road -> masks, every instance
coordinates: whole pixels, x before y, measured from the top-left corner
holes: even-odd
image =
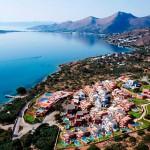
[[[12,140],[18,139],[22,137],[22,136],[26,134],[30,131],[34,131],[37,128],[42,124],[44,123],[48,123],[51,127],[51,125],[56,125],[55,116],[55,115],[59,112],[55,111],[46,116],[42,123],[38,123],[31,125],[33,124],[29,124],[25,122],[23,117],[26,110],[27,108],[28,110],[28,107],[30,103],[31,102],[27,103],[25,107],[23,108],[18,117],[14,126],[14,128]],[[21,125],[22,129],[22,130],[19,131],[19,128]]]
[[[28,107],[30,103],[29,101],[24,108],[23,108],[19,114],[19,115],[15,122],[13,129],[13,137],[12,135],[13,138],[11,139],[16,139],[18,135],[19,131],[19,128],[21,124],[24,114],[25,110],[29,108]]]
[[[4,130],[8,130],[9,128],[13,129],[14,124],[5,125],[1,124],[0,123],[0,128]]]

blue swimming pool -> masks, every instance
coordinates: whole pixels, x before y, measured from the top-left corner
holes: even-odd
[[[42,98],[38,101],[41,102],[47,102],[48,100],[48,98]]]
[[[45,93],[45,96],[49,96],[48,97],[53,95],[51,94],[53,93]]]

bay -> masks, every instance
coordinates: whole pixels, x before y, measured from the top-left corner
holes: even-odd
[[[27,88],[30,88],[40,81],[49,74],[53,73],[58,69],[58,65],[65,63],[82,59],[89,57],[96,56],[113,53],[126,52],[130,51],[130,49],[122,48],[115,46],[109,44],[100,39],[99,37],[92,34],[90,35],[85,34],[69,33],[53,33],[31,32],[14,32],[10,33],[0,34],[0,104],[4,103],[8,101],[4,96],[7,94],[15,94],[16,88],[23,86]]]

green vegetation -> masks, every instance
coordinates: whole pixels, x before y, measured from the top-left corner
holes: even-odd
[[[139,130],[137,131],[138,135],[140,135],[141,136],[145,134],[144,130]]]
[[[150,143],[150,134],[146,134],[143,138],[144,142],[146,143]]]
[[[6,131],[2,129],[0,129],[0,145],[4,143],[5,142],[7,142],[11,140],[12,131],[10,130],[11,131]]]
[[[112,144],[106,147],[105,150],[126,150],[126,148],[120,143],[115,143],[113,144]]]
[[[150,132],[150,124],[147,128],[147,131]]]
[[[145,120],[146,119],[150,120],[150,114],[148,114],[145,116]]]
[[[144,60],[149,56],[149,50],[142,49],[130,55],[126,54],[118,54],[118,58],[113,54],[105,58],[97,57],[98,59],[90,58],[74,63],[67,64],[61,67],[60,71],[56,73],[51,76],[48,76],[47,80],[37,84],[34,88],[29,91],[29,96],[21,100],[19,99],[15,100],[9,104],[5,105],[0,112],[0,123],[13,123],[19,114],[20,110],[24,107],[27,102],[32,100],[36,95],[40,95],[45,92],[45,85],[49,91],[53,91],[66,89],[73,90],[79,89],[86,85],[90,85],[97,81],[101,80],[110,79],[115,77],[116,78],[120,76],[120,74],[129,73],[134,78],[138,79],[146,73],[143,71],[149,67],[149,62]],[[29,149],[32,144],[35,148],[45,150],[49,150],[53,149],[57,134],[58,134],[58,127],[54,126],[50,127],[46,124],[45,124],[36,129],[37,130],[33,133],[30,132],[24,136],[19,140],[14,141],[10,141],[11,133],[5,132],[0,133],[0,149],[7,150],[12,150]],[[107,147],[106,150],[125,150],[125,147],[120,143],[116,143]],[[133,99],[136,105],[140,106],[143,104],[147,104],[148,102],[147,100]],[[25,119],[32,123],[38,120],[29,115],[24,115]],[[144,128],[149,126],[149,122],[141,118],[140,122],[143,123],[139,128]],[[25,89],[22,88],[17,90],[19,94],[25,94]],[[55,110],[63,110],[59,103],[55,106]],[[141,143],[137,147],[138,150],[142,147],[145,148],[146,146]],[[140,114],[131,112],[134,117],[138,117]],[[111,138],[108,136],[98,140],[100,141]],[[115,137],[116,141],[125,138],[119,137]],[[118,63],[125,62],[126,65],[118,65]],[[143,135],[143,133],[139,133],[139,135]],[[59,118],[61,116],[55,116]],[[150,110],[149,107],[148,105],[148,110]],[[150,87],[145,87],[148,88]]]
[[[36,129],[34,133],[29,132],[20,139],[12,141],[11,138],[12,132],[10,131],[5,131],[1,129],[0,130],[0,150],[30,150],[31,145],[33,145],[36,149],[45,150],[53,150],[57,135],[59,130],[57,126],[49,126],[48,124],[44,124],[42,125]]]
[[[20,87],[16,89],[16,90],[19,95],[23,95],[27,94],[27,90],[23,87]]]
[[[97,147],[97,146],[93,144],[91,145],[90,146],[87,150],[99,150],[101,149]]]
[[[129,136],[129,140],[130,142],[135,144],[137,140],[136,139],[136,138],[131,136],[130,138]]]
[[[13,123],[18,115],[21,109],[25,106],[26,102],[24,99],[17,99],[13,101],[12,104],[8,104],[4,106],[3,107],[3,108],[0,112],[1,116],[0,114],[0,122],[4,124],[5,123]]]
[[[118,54],[118,57],[115,57],[115,53],[109,56],[104,57],[106,58],[98,57],[88,58],[77,62],[64,65],[62,65],[59,71],[60,72],[55,73],[50,76],[48,76],[46,80],[38,84],[33,88],[28,91],[28,97],[18,102],[14,101],[9,106],[7,105],[4,106],[4,110],[1,110],[0,113],[1,113],[0,120],[1,123],[13,123],[17,116],[19,112],[23,107],[26,103],[27,101],[31,101],[36,95],[40,95],[45,92],[45,85],[49,91],[53,91],[66,89],[73,90],[79,89],[86,85],[90,85],[94,82],[96,82],[100,80],[110,79],[115,77],[116,78],[120,76],[122,74],[128,74],[132,76],[133,78],[138,79],[145,75],[150,76],[149,72],[145,73],[144,69],[148,69],[149,65],[149,62],[144,60],[147,60],[149,56],[150,50],[150,49],[145,49],[144,47],[140,47],[142,48],[138,49],[132,53],[128,54]],[[135,100],[135,102],[139,105],[143,104],[148,102],[144,100]],[[20,92],[24,95],[25,91],[22,87],[20,91],[20,89],[18,89],[19,94]],[[125,65],[118,65],[118,61],[120,63],[125,62]],[[22,89],[24,92],[22,93]],[[60,107],[56,107],[59,108],[60,110]]]
[[[143,85],[142,88],[146,89],[150,89],[150,85]]]
[[[15,140],[13,141],[11,140],[12,132],[11,130],[7,131],[6,131],[2,129],[0,129],[0,150],[21,150],[22,148],[20,140]]]
[[[147,114],[149,114],[150,116],[150,104],[148,105],[147,106]]]
[[[143,119],[142,119],[138,122],[141,123],[140,127],[138,128],[142,129],[147,128],[150,124],[149,122]]]
[[[122,140],[122,137],[120,136],[115,136],[114,139],[114,141],[118,142]]]
[[[36,117],[35,119],[32,115],[26,114],[24,116],[24,120],[29,123],[32,124],[36,123]]]
[[[117,135],[114,137],[114,141],[119,142],[126,139],[126,138],[130,136],[126,133],[125,133],[121,135]]]
[[[11,102],[9,102],[9,103],[2,106],[1,106],[2,108],[0,110],[0,123],[5,124],[9,124],[14,123],[15,119],[17,118],[19,114],[22,109],[27,103],[28,102],[32,100],[35,100],[35,95],[32,93],[34,93],[33,90],[33,88],[30,92],[30,93],[27,97],[20,99],[16,99]],[[38,93],[37,91],[37,94],[39,97]]]
[[[136,150],[149,150],[149,147],[145,144],[142,142],[141,143],[140,142],[136,148]]]
[[[44,150],[53,150],[53,149],[56,139],[58,133],[58,129],[59,130],[57,126],[51,126],[50,128],[48,124],[44,124],[42,125],[38,128],[36,130],[34,134],[33,135],[31,140],[33,145],[39,149]]]
[[[135,118],[139,118],[141,115],[141,113],[139,112],[130,111],[129,114]]]
[[[139,105],[150,103],[146,100],[140,99],[135,99],[137,98],[133,99],[133,101],[135,104],[141,106]]]
[[[150,120],[150,104],[146,106],[147,112],[146,110],[146,114],[144,118],[148,120]]]

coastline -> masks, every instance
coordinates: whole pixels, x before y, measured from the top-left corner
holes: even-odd
[[[149,65],[148,58],[150,49],[149,47],[145,49],[145,47],[144,47],[131,46],[127,48],[132,48],[133,50],[129,52],[124,52],[109,54],[94,56],[83,59],[81,59],[77,61],[73,61],[58,65],[56,71],[47,75],[39,82],[35,84],[35,85],[28,89],[28,95],[27,97],[20,100],[21,99],[15,99],[10,103],[6,103],[2,105],[3,110],[1,112],[4,116],[8,111],[7,117],[0,119],[1,124],[2,123],[11,123],[15,120],[23,106],[24,106],[38,95],[40,95],[46,92],[53,92],[62,90],[75,91],[87,85],[90,85],[97,81],[110,79],[119,77],[120,75],[127,74],[128,74],[134,77],[132,78],[137,78],[141,77],[145,75],[145,70],[148,70],[147,66]],[[11,112],[14,108],[15,106],[15,112]],[[6,118],[12,116],[11,120]]]
[[[39,82],[28,91],[28,97],[21,99],[15,99],[10,103],[3,105],[3,109],[1,109],[0,125],[5,127],[4,130],[11,126],[14,132],[14,129],[18,130],[18,127],[16,128],[23,118],[23,115],[26,110],[30,104],[32,107],[32,102],[38,97],[46,92],[53,92],[63,90],[75,92],[80,89],[81,89],[87,85],[91,86],[95,83],[99,81],[115,79],[121,75],[130,75],[131,79],[139,80],[145,74],[145,70],[149,63],[147,59],[150,51],[150,46],[148,49],[135,47],[132,51],[128,52],[117,53],[101,55],[87,58],[58,65],[56,71],[46,76]],[[13,140],[17,139],[16,134],[13,134]],[[60,109],[61,103],[59,103],[56,109]],[[28,128],[31,129],[32,125]],[[146,74],[149,76],[150,74]],[[35,129],[36,130],[39,128]],[[136,132],[138,131],[133,131]]]
[[[68,66],[73,64],[81,62],[85,60],[92,59],[94,59],[102,57],[106,57],[113,54],[119,54],[120,53],[112,53],[112,54],[108,53],[109,54],[105,54],[94,56],[89,57],[82,59],[72,61],[57,65],[56,68],[56,70],[50,73],[45,76],[40,80],[36,82],[32,85],[29,87],[25,87],[28,89],[26,90],[31,90],[31,89],[36,87],[38,85],[44,82],[46,82],[47,79],[50,75],[51,77],[54,76],[59,73],[60,70],[61,72],[62,67]],[[129,52],[121,52],[123,53],[121,54],[125,54],[129,53],[128,54],[133,52],[136,51],[135,47],[131,46],[130,47],[124,46],[125,47],[121,47],[129,50]],[[18,98],[8,98],[9,100],[5,102],[0,103],[0,107],[3,107],[1,106],[6,105],[13,102],[13,101]],[[104,39],[106,38],[98,37],[101,39],[108,43],[108,44],[113,45],[118,47],[118,45],[111,43],[108,41]],[[98,36],[102,34],[87,33],[83,33],[86,34],[93,34]],[[14,32],[28,32],[26,31],[11,31]],[[17,93],[13,93],[14,96],[19,96],[15,94]],[[73,33],[67,32],[65,33],[70,34],[71,34]],[[36,30],[35,32],[37,32]]]

